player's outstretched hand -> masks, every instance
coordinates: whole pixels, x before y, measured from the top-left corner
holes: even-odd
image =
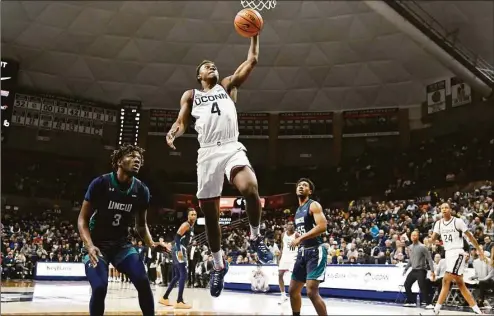
[[[99,261],[98,257],[102,257],[102,254],[100,250],[96,246],[92,246],[87,249],[89,258],[92,266],[96,268],[97,264]]]
[[[176,150],[176,148],[174,145],[175,136],[179,128],[178,126],[173,129],[171,129],[168,133],[167,132],[166,139],[168,146],[174,150]]]
[[[479,257],[479,259],[487,263],[487,260],[483,251],[483,250],[478,253]]]

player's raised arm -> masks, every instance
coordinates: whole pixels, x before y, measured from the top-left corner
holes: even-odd
[[[189,123],[192,107],[193,90],[187,90],[182,96],[180,102],[181,107],[177,119],[166,136],[166,139],[168,146],[175,150],[177,148],[173,145],[175,138],[179,137],[183,135]]]
[[[240,87],[248,77],[256,65],[258,61],[259,51],[259,35],[251,37],[251,42],[247,58],[237,69],[234,74],[230,76],[223,79],[221,83],[224,88],[230,93],[232,89]]]

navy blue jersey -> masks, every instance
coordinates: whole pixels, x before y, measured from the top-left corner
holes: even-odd
[[[89,186],[84,199],[91,204],[94,213],[91,217],[89,225],[90,234],[94,244],[99,247],[102,246],[127,243],[128,239],[128,230],[129,226],[134,226],[135,222],[135,215],[139,212],[148,208],[150,197],[149,188],[134,176],[128,190],[122,190],[119,185],[115,173],[109,173],[101,176],[93,180]]]
[[[180,246],[178,245],[174,245],[175,249],[177,250],[181,248],[187,248],[190,243],[191,242],[194,235],[194,226],[190,226],[188,230],[183,234],[180,240]]]
[[[310,205],[315,201],[308,199],[303,205],[299,206],[296,212],[295,219],[295,223],[296,231],[301,235],[302,235],[309,231],[316,226],[316,224],[313,216],[310,212]],[[322,244],[322,240],[321,236],[317,236],[317,237],[310,239],[303,240],[301,243],[302,246],[308,247],[317,246]]]

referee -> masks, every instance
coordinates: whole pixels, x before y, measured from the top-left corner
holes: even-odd
[[[426,280],[427,274],[427,262],[432,273],[432,279],[434,279],[434,267],[430,252],[428,250],[423,244],[419,242],[419,235],[418,231],[414,231],[411,235],[412,245],[410,245],[410,258],[405,268],[403,275],[405,275],[410,266],[412,267],[412,271],[408,275],[405,281],[404,285],[406,292],[406,301],[404,306],[411,307],[416,305],[416,297],[413,296],[412,291],[412,286],[417,280],[421,292],[421,296],[425,301],[427,309],[433,309],[434,307],[431,303],[431,298],[428,292],[429,291],[428,284]]]

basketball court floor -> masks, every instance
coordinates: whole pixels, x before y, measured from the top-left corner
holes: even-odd
[[[1,297],[1,312],[2,316],[13,315],[44,315],[48,316],[67,315],[88,315],[88,304],[90,296],[90,288],[87,282],[69,282],[38,281],[34,282],[2,282]],[[184,295],[186,302],[193,305],[192,310],[177,310],[157,304],[156,309],[156,315],[292,315],[289,302],[279,305],[279,295],[269,294],[255,294],[247,292],[234,292],[225,290],[219,298],[211,298],[207,289],[186,289]],[[406,308],[390,303],[372,302],[327,298],[328,315],[433,315],[432,311],[419,308]],[[132,284],[126,283],[110,283],[106,303],[106,315],[141,315],[137,298],[137,294]],[[308,298],[303,298],[302,315],[315,315],[315,311]],[[152,287],[157,302],[167,288],[157,286]],[[472,313],[453,311],[443,311],[441,315],[472,315]],[[170,298],[175,299],[176,289]]]

